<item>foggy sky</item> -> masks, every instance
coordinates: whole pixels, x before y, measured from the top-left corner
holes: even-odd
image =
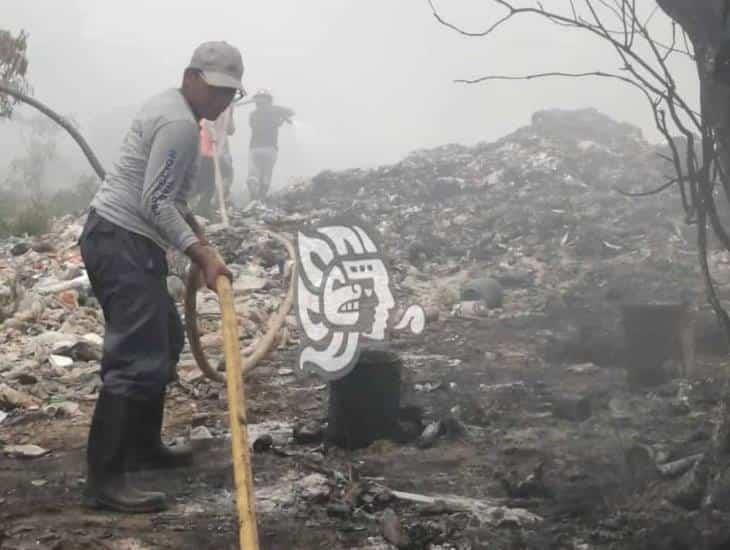
[[[205,40],[226,40],[241,49],[245,64],[244,84],[251,93],[262,87],[271,89],[278,103],[295,108],[298,127],[283,126],[275,185],[280,186],[294,176],[309,176],[321,170],[371,166],[396,161],[411,150],[454,142],[466,144],[494,140],[527,123],[536,109],[595,107],[616,119],[639,125],[650,139],[658,139],[645,100],[635,91],[609,81],[552,80],[526,83],[498,82],[476,85],[453,84],[454,79],[493,73],[516,74],[548,70],[580,71],[618,68],[616,54],[582,34],[525,19],[486,39],[463,37],[436,23],[425,0],[250,0],[245,2],[170,0],[36,0],[32,2],[3,0],[1,27],[16,32],[23,28],[29,32],[29,75],[37,97],[62,113],[73,115],[107,168],[112,168],[119,144],[137,107],[150,96],[178,83],[194,48]],[[445,15],[472,30],[480,30],[496,17],[494,5],[484,0],[442,0],[437,3]],[[236,119],[238,130],[231,143],[239,186],[246,169],[248,108],[241,108]],[[11,161],[13,123],[0,124],[0,171]],[[688,62],[677,67],[677,75],[695,99],[696,72]],[[68,144],[74,164],[88,172],[83,156]]]

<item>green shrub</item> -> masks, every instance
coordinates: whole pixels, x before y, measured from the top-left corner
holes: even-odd
[[[34,199],[30,199],[8,189],[0,190],[0,238],[4,238],[10,235],[29,235],[33,236],[45,234],[50,231],[52,219],[69,214],[79,215],[88,207],[99,186],[97,178],[93,176],[85,176],[80,178],[73,188],[60,190],[49,197],[42,195]]]
[[[10,233],[17,235],[28,235],[33,236],[42,235],[49,232],[51,227],[51,216],[47,205],[40,202],[38,202],[25,207],[20,211],[10,226]]]

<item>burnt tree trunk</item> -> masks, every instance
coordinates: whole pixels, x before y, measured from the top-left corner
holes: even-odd
[[[386,351],[366,349],[362,351],[355,367],[348,375],[330,384],[328,426],[326,433],[326,439],[333,444],[346,449],[359,449],[369,445],[378,439],[386,439],[399,438],[399,424],[402,362],[396,354]]]
[[[713,77],[714,58],[723,36],[723,17],[725,0],[657,0],[659,7],[685,31],[692,42],[696,53],[698,75],[700,87],[701,112],[703,121],[716,130],[720,148],[720,159],[727,174],[730,167],[730,86],[717,82]]]
[[[97,175],[102,180],[106,177],[106,173],[99,160],[89,145],[80,133],[71,122],[40,101],[26,94],[4,81],[0,81],[0,94],[7,94],[24,103],[32,106],[50,118],[66,130],[69,134],[80,147]]]
[[[701,113],[704,124],[708,125],[715,131],[720,163],[724,173],[730,175],[730,86],[713,79],[714,60],[723,38],[725,20],[726,0],[657,0],[657,5],[685,31],[692,42],[695,50],[700,90]],[[726,386],[720,420],[713,438],[713,454],[715,459],[730,451],[730,389]],[[719,201],[718,213],[726,223],[730,217],[730,196],[726,196],[724,200]]]

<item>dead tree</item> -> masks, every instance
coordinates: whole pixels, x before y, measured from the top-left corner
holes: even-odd
[[[6,31],[0,29],[0,82],[3,82],[24,94],[30,92],[30,86],[26,78],[28,63],[26,52],[28,35],[22,30],[17,37]],[[7,118],[11,115],[13,106],[16,100],[12,96],[0,95],[0,118]]]
[[[105,171],[98,159],[84,138],[71,122],[40,101],[32,97],[32,89],[26,77],[29,62],[27,56],[28,35],[22,30],[17,37],[5,30],[0,29],[0,119],[11,117],[14,105],[18,103],[28,104],[43,113],[67,131],[80,147],[100,179],[104,179]]]
[[[632,87],[644,96],[653,114],[657,128],[666,139],[672,153],[670,159],[675,175],[655,192],[672,187],[678,188],[687,216],[687,222],[698,224],[698,251],[710,301],[730,338],[730,318],[717,297],[707,264],[707,226],[711,226],[721,243],[730,251],[730,237],[718,214],[716,190],[719,184],[725,189],[726,199],[730,199],[730,169],[730,148],[723,148],[724,141],[730,144],[730,88],[715,78],[715,62],[723,34],[722,16],[724,0],[701,0],[694,2],[679,0],[661,0],[645,13],[640,13],[636,0],[570,0],[562,10],[550,11],[538,2],[517,2],[505,0],[491,0],[499,14],[494,22],[483,31],[468,31],[447,21],[438,10],[433,0],[428,0],[435,16],[440,23],[464,35],[476,37],[487,37],[523,16],[538,16],[555,25],[579,30],[613,47],[619,64],[618,71],[597,70],[579,73],[552,72],[524,75],[490,75],[458,82],[473,84],[493,80],[526,80],[555,77],[614,79]],[[669,68],[670,61],[679,55],[697,63],[703,92],[700,108],[696,108],[681,94]],[[661,7],[673,18],[670,43],[662,43],[654,38],[652,26],[656,13]],[[684,144],[677,143],[677,133],[685,140]]]
[[[634,0],[573,0],[546,3],[533,0],[488,0],[493,6],[494,19],[481,30],[468,30],[449,21],[438,8],[435,0],[427,0],[438,22],[460,34],[473,37],[488,37],[527,17],[541,18],[550,24],[577,31],[611,46],[616,55],[617,69],[574,73],[550,71],[524,75],[490,75],[456,82],[475,83],[497,80],[526,80],[555,77],[613,79],[633,88],[646,99],[658,129],[667,141],[673,173],[666,183],[653,192],[675,187],[679,192],[688,223],[697,224],[697,250],[709,300],[730,339],[730,317],[718,298],[710,274],[707,256],[708,229],[712,230],[723,247],[730,251],[730,232],[718,212],[721,206],[726,211],[730,200],[730,41],[728,16],[730,0],[661,0],[641,2]],[[700,89],[700,106],[692,105],[680,91],[670,68],[671,62],[679,57],[696,64]],[[722,425],[716,436],[716,449],[730,452],[730,391],[727,391]],[[667,25],[669,38],[663,41],[657,39],[657,28],[659,24]],[[655,17],[661,9],[671,20]]]
[[[103,180],[106,175],[105,171],[99,160],[87,142],[70,120],[64,117],[40,101],[24,93],[8,83],[4,81],[0,80],[0,100],[6,97],[13,98],[17,101],[27,104],[35,108],[50,118],[68,132],[69,134],[79,146],[99,178]]]

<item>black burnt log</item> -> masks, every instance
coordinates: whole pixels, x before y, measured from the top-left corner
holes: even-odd
[[[344,377],[331,383],[329,389],[329,410],[326,437],[328,442],[342,448],[355,449],[366,447],[378,439],[401,439],[400,418],[400,402],[402,362],[398,356],[391,352],[379,350],[363,350],[354,369]]]

